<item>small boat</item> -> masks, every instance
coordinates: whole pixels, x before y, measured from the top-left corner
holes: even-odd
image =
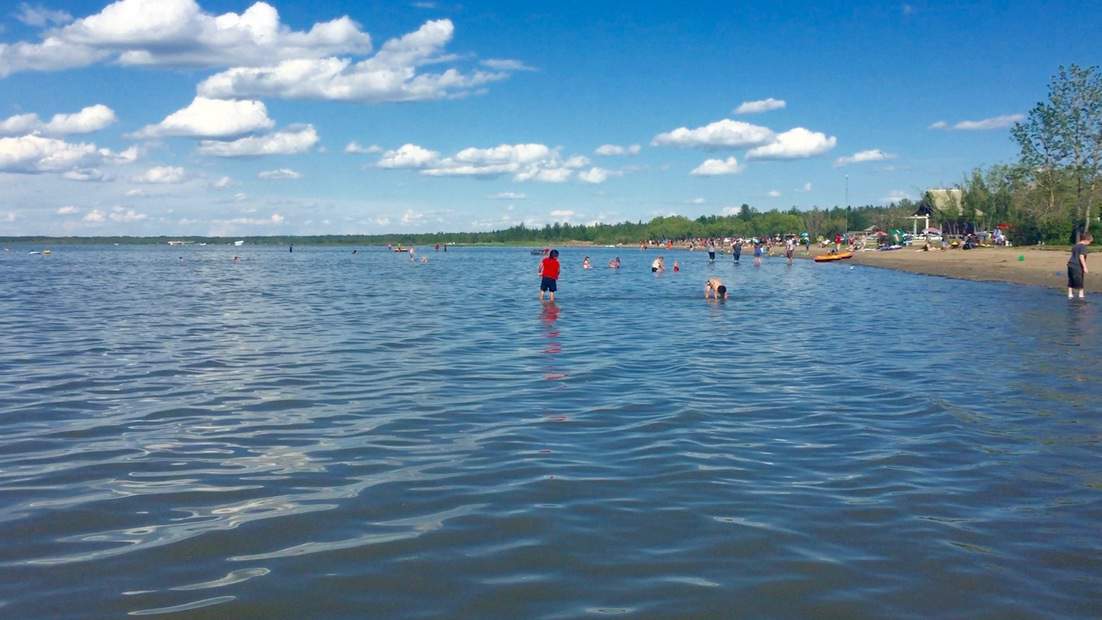
[[[852,258],[854,253],[846,251],[848,252],[842,252],[835,254],[827,254],[814,257],[814,262],[829,262]]]
[[[393,252],[398,253],[408,253],[410,249],[408,248],[404,248],[400,246],[393,248]]]
[[[244,245],[245,241],[243,240],[236,240],[238,241],[234,241],[233,245],[236,247],[239,247]]]
[[[43,251],[42,250],[42,255],[51,255],[52,253],[52,251],[48,249],[47,249]]]

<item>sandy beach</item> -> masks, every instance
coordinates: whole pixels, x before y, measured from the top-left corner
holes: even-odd
[[[1069,252],[1065,251],[1012,247],[1008,248],[980,248],[972,250],[936,250],[925,252],[908,248],[889,252],[874,251],[858,252],[850,262],[869,266],[901,270],[915,273],[981,281],[997,281],[1032,285],[1058,289],[1066,289],[1066,268]],[[1086,279],[1087,293],[1102,290],[1102,278],[1094,269],[1102,270],[1102,260],[1088,256],[1088,266],[1091,270]],[[813,249],[813,254],[825,253],[825,250]],[[806,257],[801,251],[798,256]]]

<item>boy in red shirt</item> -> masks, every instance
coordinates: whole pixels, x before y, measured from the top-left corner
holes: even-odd
[[[540,288],[540,300],[543,300],[545,291],[549,292],[549,300],[554,303],[557,281],[560,271],[560,265],[558,259],[559,252],[554,249],[550,251],[548,258],[542,259],[538,272],[542,277]]]

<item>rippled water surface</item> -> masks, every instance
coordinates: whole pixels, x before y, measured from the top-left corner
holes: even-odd
[[[582,250],[564,250],[560,296],[554,306],[536,300],[535,258],[522,249],[451,249],[420,265],[381,249],[170,247],[64,247],[45,257],[15,246],[0,262],[0,617],[82,618],[149,616],[201,618],[571,618],[620,614],[638,617],[1098,617],[1102,611],[1102,392],[1097,375],[1102,357],[1102,297],[1070,305],[1058,291],[941,279],[838,264],[707,261],[702,253],[669,253],[684,264],[682,273],[650,274],[651,251],[594,249],[595,270],[581,270]],[[702,284],[708,274],[725,278],[734,296],[722,305],[703,301]],[[625,260],[619,273],[603,267],[616,252]]]

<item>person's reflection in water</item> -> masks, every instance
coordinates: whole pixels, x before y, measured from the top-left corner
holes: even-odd
[[[555,365],[555,360],[554,356],[562,352],[561,344],[558,340],[560,333],[555,324],[559,317],[560,308],[553,302],[546,302],[542,304],[540,318],[545,327],[544,336],[549,340],[542,351],[549,356],[544,376],[545,380],[556,381],[564,379],[567,375],[559,370]]]

